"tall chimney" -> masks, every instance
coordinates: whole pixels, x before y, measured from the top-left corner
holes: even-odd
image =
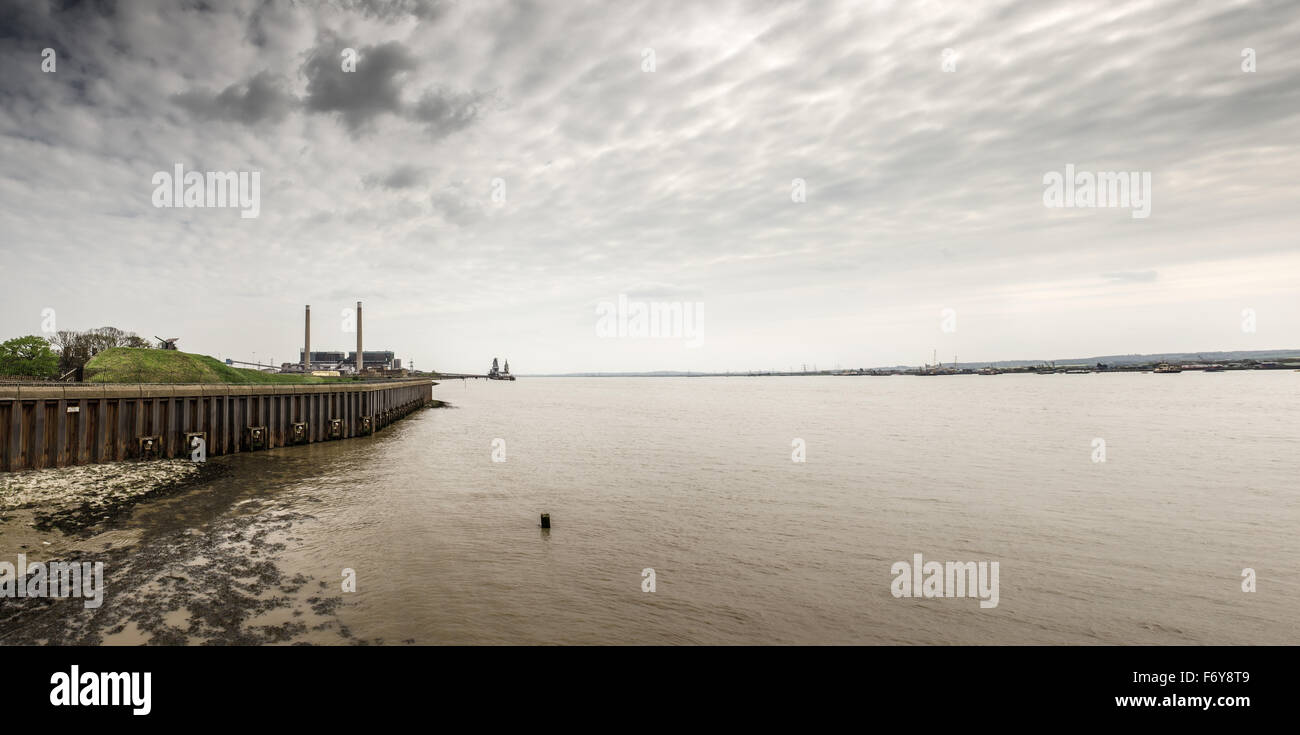
[[[303,362],[303,370],[305,374],[310,372],[311,353],[310,346],[310,305],[306,305],[305,316],[305,328]]]
[[[363,355],[362,324],[362,302],[358,300],[356,308],[356,326],[357,336],[356,359],[356,367],[358,374],[362,373],[364,364]]]

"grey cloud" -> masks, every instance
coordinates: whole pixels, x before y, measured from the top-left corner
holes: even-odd
[[[399,190],[419,187],[426,182],[428,174],[425,170],[419,167],[407,165],[402,165],[381,176],[374,175],[366,177],[362,182],[369,188],[375,188],[387,190]]]
[[[246,82],[232,84],[216,95],[198,91],[185,92],[174,96],[174,101],[197,118],[225,120],[251,125],[266,121],[279,122],[298,104],[296,98],[285,90],[283,80],[267,71],[263,71]]]
[[[481,198],[477,198],[470,193],[464,183],[458,182],[448,186],[433,195],[431,202],[434,211],[451,223],[459,227],[467,227],[480,221],[484,215],[484,205]]]
[[[0,25],[0,39],[36,41],[51,41],[65,44],[75,36],[78,27],[103,31],[110,27],[106,22],[111,22],[117,14],[118,4],[115,0],[87,0],[83,2],[42,2],[34,0],[1,0],[0,5],[0,17],[4,17],[4,23]]]
[[[409,49],[399,42],[392,41],[378,45],[355,48],[358,54],[355,72],[345,72],[342,68],[342,51],[349,46],[331,35],[311,51],[301,70],[308,80],[304,102],[308,110],[325,113],[338,113],[346,126],[355,134],[380,115],[401,113],[403,109],[402,92],[404,76],[418,66],[417,59]]]
[[[405,45],[396,41],[357,48],[356,71],[346,72],[342,70],[342,51],[349,47],[335,36],[327,35],[311,52],[302,70],[308,81],[304,105],[310,112],[337,113],[355,137],[383,115],[391,115],[422,123],[434,139],[439,139],[470,126],[479,118],[481,106],[487,96],[477,92],[457,92],[438,86],[425,91],[414,104],[405,102],[405,88],[420,65],[415,53]]]
[[[388,21],[410,16],[425,21],[436,21],[446,13],[451,4],[445,0],[342,0],[340,6],[345,9],[362,13],[366,16]]]
[[[425,124],[430,135],[436,139],[440,138],[468,127],[479,117],[480,106],[486,96],[480,93],[457,93],[440,89],[427,91],[411,112],[411,117]]]
[[[248,16],[246,39],[256,47],[263,48],[270,46],[295,28],[298,21],[297,9],[294,5],[274,0],[262,0]]]

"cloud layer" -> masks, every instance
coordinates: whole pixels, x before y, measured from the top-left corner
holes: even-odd
[[[147,8],[135,3],[9,3],[0,37],[0,255],[9,274],[0,334],[38,333],[42,307],[56,308],[62,329],[101,326],[181,335],[183,348],[239,359],[297,356],[302,304],[323,315],[366,301],[368,341],[429,367],[469,372],[503,355],[517,371],[782,368],[801,363],[852,366],[921,362],[934,350],[972,360],[1156,351],[1295,347],[1300,307],[1300,254],[1295,249],[1300,67],[1291,43],[1300,31],[1300,11],[1287,1],[1204,5],[1151,0],[1106,9],[1084,2],[566,3],[341,2],[300,5],[248,1]],[[705,304],[705,339],[694,349],[676,340],[597,340],[596,306],[624,292]],[[193,171],[262,171],[259,218],[216,209],[154,209],[150,177],[178,163]],[[1151,172],[1153,207],[1147,220],[1116,209],[1044,208],[1043,176],[1069,164],[1080,170]],[[346,347],[349,337],[320,316],[314,345]],[[1257,310],[1258,332],[1240,330],[1242,308]],[[940,312],[957,311],[957,331],[940,331]],[[57,53],[57,72],[40,70],[45,47]],[[1243,49],[1251,49],[1257,71],[1243,72]],[[355,72],[342,70],[347,49],[357,52]]]

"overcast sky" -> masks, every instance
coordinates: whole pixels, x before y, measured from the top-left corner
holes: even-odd
[[[497,355],[519,373],[674,369],[717,370],[919,364],[936,350],[944,361],[1052,358],[1116,353],[1300,347],[1300,7],[1294,2],[747,2],[253,2],[0,2],[0,337],[39,333],[48,307],[63,330],[112,325],[148,336],[179,337],[181,349],[234,359],[297,360],[304,304],[312,304],[314,349],[352,349],[340,312],[364,300],[366,348],[391,350],[420,368],[482,373]],[[1127,208],[1046,208],[1044,176],[1069,164],[1083,171],[1150,172],[1151,216],[1136,219]],[[245,219],[236,208],[155,208],[153,175],[184,170],[260,172],[260,215]],[[624,293],[630,301],[702,304],[700,340],[597,337],[597,308]],[[45,48],[55,49],[56,71],[41,71]],[[343,71],[344,49],[356,50],[356,71]],[[1246,48],[1254,49],[1256,72],[1242,71]],[[1256,331],[1243,330],[1244,309],[1254,309]],[[795,178],[806,182],[805,202],[791,195]]]

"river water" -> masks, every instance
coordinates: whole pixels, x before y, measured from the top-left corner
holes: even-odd
[[[1300,603],[1300,421],[1300,375],[1288,371],[1218,373],[958,376],[950,377],[522,378],[515,382],[446,381],[434,393],[454,407],[420,411],[371,438],[212,459],[213,479],[180,494],[147,503],[90,544],[129,550],[110,571],[103,609],[68,614],[56,633],[29,639],[115,643],[280,642],[418,644],[781,644],[1296,643]],[[976,598],[895,598],[891,566],[916,554],[928,561],[999,562],[998,605],[983,609]],[[1257,592],[1242,591],[1246,568],[1255,572]],[[343,591],[344,569],[354,572],[356,591]],[[550,513],[552,529],[538,528],[541,512]]]

